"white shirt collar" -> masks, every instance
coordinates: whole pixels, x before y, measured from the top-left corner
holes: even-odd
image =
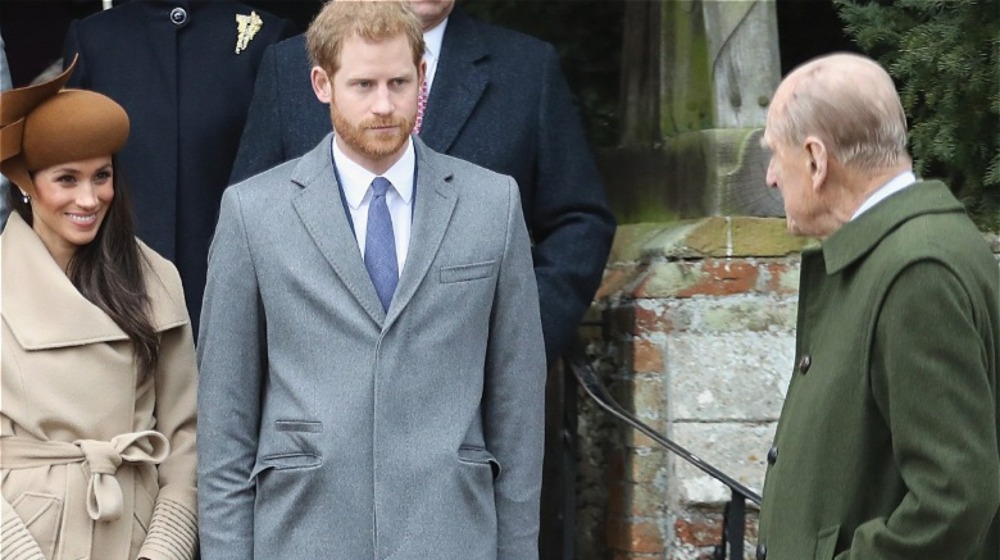
[[[348,204],[352,209],[357,210],[369,192],[371,183],[377,175],[369,171],[349,158],[339,147],[334,136],[332,140],[333,159],[342,185],[345,198]],[[393,187],[405,204],[409,204],[413,193],[413,181],[415,173],[415,152],[412,140],[408,138],[406,146],[400,159],[387,170],[382,176],[389,180]]]
[[[877,204],[890,196],[902,190],[916,182],[916,178],[913,172],[908,170],[898,175],[872,193],[857,210],[851,218],[852,221],[865,212],[869,210]]]
[[[425,50],[424,57],[438,59],[441,53],[443,40],[448,18],[446,18],[437,25],[424,33],[423,36],[425,43]]]
[[[428,93],[432,87],[440,55],[442,51],[442,47],[445,30],[447,26],[448,18],[445,18],[442,22],[424,33],[425,49],[423,59],[426,63],[426,80]]]

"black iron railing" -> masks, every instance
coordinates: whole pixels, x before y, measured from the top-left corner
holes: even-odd
[[[731,498],[724,508],[721,542],[714,550],[712,560],[743,560],[744,554],[746,506],[747,500],[759,506],[762,498],[747,487],[683,447],[654,430],[623,408],[610,394],[585,356],[581,347],[570,352],[564,359],[574,377],[586,394],[608,413],[646,435],[657,443],[728,487],[731,493]]]

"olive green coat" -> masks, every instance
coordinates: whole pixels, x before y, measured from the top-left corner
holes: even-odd
[[[1000,559],[1000,453],[998,449],[998,285],[1000,278],[998,264],[960,204],[940,182],[922,182],[891,196],[842,228],[802,258],[796,363],[769,458],[760,522],[758,556],[774,560],[995,560]]]

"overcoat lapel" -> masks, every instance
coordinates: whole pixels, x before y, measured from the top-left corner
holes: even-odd
[[[2,315],[20,345],[29,351],[127,339],[127,335],[101,310],[85,298],[71,283],[62,270],[48,252],[43,243],[18,214],[12,212],[3,235],[2,252]]]
[[[318,146],[303,156],[293,172],[292,181],[304,188],[293,199],[293,205],[309,234],[336,274],[376,324],[383,325],[385,315],[359,251],[356,239],[349,223],[334,172],[330,149],[333,134],[329,134]]]
[[[25,350],[40,350],[124,340],[129,336],[102,310],[81,294],[50,255],[41,240],[17,214],[12,212],[1,240],[0,279],[2,286],[0,297],[0,312],[14,336]],[[155,267],[145,269],[146,287],[151,303],[151,318],[155,331],[160,332],[186,324],[188,320],[185,308],[179,299],[175,299]],[[140,243],[140,250],[146,252],[150,250]]]
[[[485,91],[489,82],[487,74],[479,68],[479,63],[488,57],[489,53],[486,46],[476,35],[476,21],[456,7],[449,19],[445,32],[440,60],[430,95],[421,133],[421,139],[433,150],[443,153],[448,152]]]
[[[458,192],[451,183],[452,173],[436,165],[443,160],[431,151],[416,137],[414,141],[417,163],[417,187],[415,193],[414,209],[408,253],[395,294],[390,305],[383,330],[388,329],[410,301],[426,275],[440,247],[447,229],[458,198]]]

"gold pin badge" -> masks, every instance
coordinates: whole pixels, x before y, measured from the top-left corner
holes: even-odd
[[[238,34],[235,50],[236,55],[247,49],[249,43],[262,27],[263,21],[253,10],[249,15],[244,15],[238,14],[235,16],[237,24]]]

